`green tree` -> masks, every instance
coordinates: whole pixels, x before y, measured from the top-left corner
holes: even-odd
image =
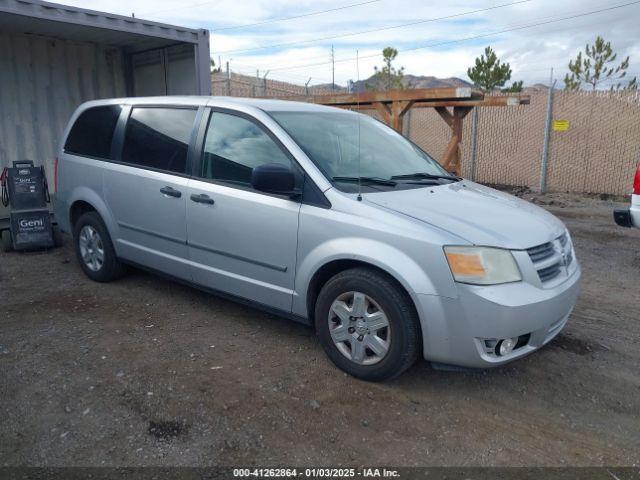
[[[503,87],[508,80],[510,80],[512,72],[509,63],[502,63],[489,45],[484,49],[484,54],[476,58],[475,65],[467,70],[467,74],[476,86],[486,92],[490,92],[499,87]]]
[[[397,48],[389,47],[383,48],[383,61],[384,65],[380,68],[374,67],[375,72],[372,78],[373,82],[373,85],[368,84],[366,85],[368,89],[379,89],[385,91],[396,89],[403,89],[404,87],[402,80],[404,75],[404,66],[397,69],[393,66],[393,62],[396,58],[398,54]]]
[[[502,92],[509,93],[518,93],[522,92],[523,88],[523,82],[522,80],[520,81],[514,81],[510,87],[504,88],[503,87]]]
[[[621,80],[625,77],[629,66],[629,56],[616,66],[617,53],[614,53],[610,42],[606,42],[602,37],[598,36],[593,45],[586,44],[584,57],[583,52],[579,52],[576,58],[569,62],[569,67],[570,73],[566,74],[564,81],[566,90],[572,91],[576,91],[581,88],[583,83],[591,86],[592,90],[596,90],[598,86],[604,82],[608,83],[612,81]],[[623,88],[636,90],[637,86],[636,78],[634,77],[624,86],[619,82],[615,85],[611,85],[611,89],[619,89]]]

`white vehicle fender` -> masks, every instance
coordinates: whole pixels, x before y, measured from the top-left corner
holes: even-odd
[[[92,189],[85,186],[79,186],[74,188],[68,198],[69,214],[70,215],[73,204],[79,201],[85,202],[91,205],[101,217],[112,239],[115,247],[115,238],[117,237],[118,227],[111,212],[101,197]]]
[[[372,265],[386,272],[399,282],[412,297],[417,294],[425,294],[436,295],[440,294],[436,286],[426,272],[417,262],[402,251],[392,246],[369,238],[346,237],[329,240],[315,247],[312,251],[305,255],[303,261],[298,265],[295,283],[295,293],[292,308],[294,314],[307,316],[307,298],[309,285],[315,273],[325,265],[338,260],[355,260]]]

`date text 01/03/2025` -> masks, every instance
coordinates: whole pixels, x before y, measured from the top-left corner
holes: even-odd
[[[348,468],[308,468],[304,469],[288,468],[268,468],[264,469],[258,468],[252,469],[233,469],[233,476],[240,478],[246,477],[261,478],[290,478],[294,477],[313,478],[347,478],[351,477],[372,478],[389,478],[400,477],[397,470],[382,468],[364,468],[360,469]]]

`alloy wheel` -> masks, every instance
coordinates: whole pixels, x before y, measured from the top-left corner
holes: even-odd
[[[79,245],[81,257],[87,268],[94,272],[100,271],[104,263],[104,247],[102,239],[96,229],[90,225],[86,225],[82,227],[79,236]]]

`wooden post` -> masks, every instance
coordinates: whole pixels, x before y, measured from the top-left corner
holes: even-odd
[[[380,102],[375,102],[373,104],[385,123],[401,134],[403,131],[403,120],[404,116],[414,103],[413,101],[394,101],[389,104]]]
[[[404,116],[414,103],[413,101],[395,101],[392,104],[391,112],[392,111],[391,121],[391,125],[398,133],[403,134],[403,122]]]
[[[472,107],[453,107],[453,114],[446,107],[440,106],[435,108],[438,113],[444,121],[448,124],[452,131],[452,135],[440,162],[447,171],[460,175],[460,143],[462,140],[462,121],[467,114],[471,111]]]
[[[404,116],[412,107],[421,108],[434,108],[451,129],[451,137],[440,161],[444,168],[459,175],[461,170],[460,145],[462,140],[463,120],[472,109],[479,106],[494,107],[511,106],[529,104],[531,98],[527,95],[495,96],[485,97],[483,93],[469,88],[458,88],[412,89],[379,92],[365,92],[329,95],[315,95],[309,98],[301,96],[299,100],[338,107],[361,110],[375,108],[383,122],[402,134]],[[286,97],[287,101],[294,98]]]
[[[388,105],[380,102],[377,102],[373,104],[377,111],[380,115],[382,118],[383,122],[387,124],[387,125],[391,125],[391,111]]]

